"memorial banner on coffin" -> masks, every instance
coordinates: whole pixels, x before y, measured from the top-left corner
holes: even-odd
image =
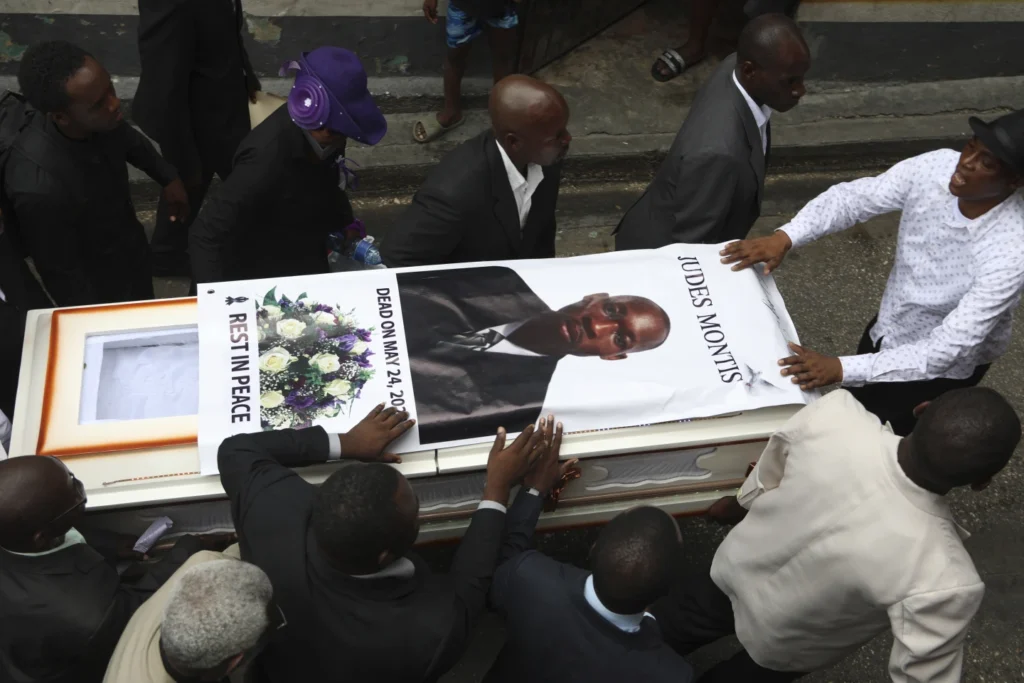
[[[567,432],[624,427],[712,416],[769,406],[806,403],[810,398],[778,373],[778,359],[788,354],[787,343],[799,340],[773,279],[753,269],[735,273],[720,263],[716,245],[673,245],[659,250],[622,252],[561,259],[466,264],[218,283],[199,287],[200,396],[199,437],[203,473],[216,473],[216,450],[223,439],[237,433],[321,425],[330,433],[349,430],[379,403],[409,411],[418,424],[391,447],[399,453],[490,441],[500,426],[513,434],[550,412],[565,423]]]

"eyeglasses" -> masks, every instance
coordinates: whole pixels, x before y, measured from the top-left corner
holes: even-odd
[[[76,495],[76,502],[69,508],[57,516],[45,526],[52,528],[61,526],[65,524],[65,520],[82,509],[86,506],[87,498],[84,485],[81,480],[73,477]]]

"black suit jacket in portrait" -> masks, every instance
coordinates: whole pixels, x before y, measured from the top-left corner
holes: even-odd
[[[628,211],[615,231],[616,250],[658,248],[674,243],[715,243],[744,238],[760,214],[767,163],[759,132],[749,106],[733,80],[737,57],[731,55],[722,62],[698,93],[686,118],[656,176],[643,195]],[[770,123],[767,147],[770,155]]]
[[[514,433],[540,417],[549,384],[561,357],[527,356],[459,348],[443,343],[456,335],[476,332],[492,327],[524,321],[535,315],[551,310],[512,269],[497,266],[404,273],[396,273],[408,350],[421,444],[490,436],[501,426]]]
[[[160,562],[147,566],[144,574],[133,584],[124,583],[113,564],[109,564],[98,551],[83,542],[43,555],[19,555],[0,549],[0,682],[9,683],[100,683],[122,632],[136,609],[151,595],[193,554],[201,549],[199,538],[184,535]]]
[[[555,208],[560,184],[561,164],[543,168],[544,177],[532,197],[530,210],[525,227],[520,226],[518,210],[505,167],[492,132],[486,131],[463,143],[449,153],[434,167],[406,210],[381,244],[383,263],[391,267],[555,257]]]
[[[492,509],[476,510],[447,575],[435,575],[416,554],[407,555],[416,568],[413,576],[369,579],[349,576],[332,567],[320,553],[309,524],[316,488],[288,468],[326,461],[329,453],[328,435],[321,427],[237,435],[224,441],[217,453],[221,480],[229,499],[243,559],[259,566],[271,579],[275,598],[288,623],[276,634],[258,660],[265,680],[280,683],[312,682],[323,683],[411,683],[435,681],[457,662],[467,647],[476,619],[485,610],[487,591],[503,546],[506,515]],[[531,514],[530,504],[540,505],[537,496],[522,496],[507,510],[509,519]]]

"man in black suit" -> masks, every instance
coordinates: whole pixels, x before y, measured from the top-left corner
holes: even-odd
[[[244,17],[240,0],[140,0],[138,41],[142,69],[138,88],[132,106],[132,119],[160,145],[163,156],[174,165],[185,183],[193,216],[198,212],[214,174],[225,180],[229,174],[233,155],[250,129],[248,102],[260,88],[242,40]],[[186,253],[189,221],[177,222],[169,215],[166,201],[158,205],[155,229],[151,242],[154,275],[186,275],[190,271]]]
[[[508,546],[519,552],[498,567],[490,593],[490,603],[506,620],[506,642],[501,652],[485,679],[485,683],[617,683],[624,681],[687,683],[693,680],[693,669],[663,641],[657,623],[645,610],[657,599],[666,595],[681,566],[682,539],[674,518],[656,507],[638,507],[616,516],[601,532],[590,554],[593,573],[559,562],[529,548],[537,515],[512,528],[510,519]]]
[[[397,277],[421,441],[422,445],[490,435],[501,425],[532,423],[540,416],[548,386],[560,359],[567,355],[599,357],[603,360],[622,360],[629,354],[654,349],[667,339],[671,325],[668,315],[654,302],[643,297],[596,294],[554,311],[510,268],[494,266],[398,273]]]
[[[555,256],[555,208],[560,182],[561,164],[572,140],[567,128],[570,110],[563,97],[551,86],[526,76],[512,75],[499,82],[491,92],[489,106],[492,128],[450,151],[431,172],[406,211],[382,243],[382,260],[390,267],[529,258],[543,258]]]
[[[175,168],[160,156],[145,136],[125,122],[111,77],[101,63],[79,47],[61,40],[30,45],[19,65],[18,82],[28,106],[7,101],[6,114],[21,122],[4,164],[2,189],[6,228],[16,235],[25,255],[31,257],[49,295],[60,306],[76,306],[150,299],[154,297],[149,245],[133,204],[127,164],[137,167],[163,187],[162,197],[177,218],[184,220],[190,212],[186,189]]]
[[[302,54],[287,66],[297,72],[287,101],[245,137],[235,155],[231,175],[211,196],[189,233],[190,255],[195,282],[200,283],[324,273],[329,272],[327,244],[330,233],[343,231],[354,224],[352,208],[345,190],[351,173],[344,157],[348,139],[375,146],[386,135],[387,123],[368,90],[366,73],[356,54],[342,48],[324,46]]]
[[[321,427],[237,435],[222,442],[218,456],[221,480],[230,502],[243,558],[267,572],[287,623],[259,658],[260,666],[267,679],[276,683],[303,681],[376,683],[435,681],[459,659],[468,642],[475,620],[485,608],[486,596],[502,545],[510,488],[525,476],[538,495],[518,495],[507,516],[517,518],[533,505],[541,490],[528,474],[553,441],[551,426],[529,427],[506,449],[504,431],[499,432],[489,458],[484,493],[447,576],[437,576],[410,550],[418,533],[418,500],[406,478],[383,462],[399,460],[382,452],[387,445],[413,425],[406,413],[380,406],[346,435],[328,435]],[[342,467],[317,488],[287,468],[342,458],[378,461]]]
[[[183,536],[165,558],[151,566],[132,584],[118,574],[117,568],[91,547],[73,526],[81,520],[87,502],[84,487],[59,459],[42,456],[26,456],[0,461],[0,625],[0,680],[16,683],[99,683],[121,634],[135,610],[202,546],[195,536]]]
[[[744,238],[759,216],[771,144],[770,117],[772,111],[786,112],[795,107],[805,92],[803,79],[810,65],[810,52],[796,24],[783,14],[765,14],[749,22],[740,35],[737,53],[725,59],[699,92],[666,157],[649,187],[623,218],[615,231],[616,250],[658,248],[673,243],[715,243]]]

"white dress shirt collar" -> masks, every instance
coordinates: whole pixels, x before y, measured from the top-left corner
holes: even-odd
[[[591,575],[586,580],[584,592],[584,596],[589,606],[604,619],[623,632],[634,633],[640,630],[640,626],[645,614],[641,613],[625,615],[615,613],[607,609],[600,600],[593,586],[593,576]]]
[[[387,578],[411,579],[415,573],[415,566],[413,562],[406,557],[402,557],[391,564],[375,573],[364,575],[350,575],[356,579],[369,580]]]
[[[894,448],[882,458],[886,471],[895,486],[913,506],[926,513],[947,520],[952,523],[961,539],[965,540],[970,537],[970,533],[956,522],[949,507],[947,500],[942,496],[922,488],[913,482],[903,470],[898,461],[898,448]],[[884,432],[888,432],[891,438],[900,439],[892,434],[891,426],[887,424],[880,427]]]
[[[503,353],[512,355],[531,356],[535,357],[541,355],[517,345],[506,338],[525,323],[526,321],[497,326],[487,329],[496,331],[505,338],[486,350],[487,353]]]
[[[49,550],[37,553],[19,553],[12,551],[6,551],[15,555],[19,555],[29,557],[37,557],[52,554],[73,546],[79,544],[84,544],[86,541],[82,534],[72,527],[65,535],[64,541],[59,545]]]
[[[752,114],[760,135],[762,143],[762,150],[765,154],[767,150],[767,144],[766,127],[773,110],[766,106],[758,106],[739,82],[734,70],[732,75],[734,83],[746,102]]]
[[[495,140],[496,145],[502,158],[506,173],[516,202],[519,215],[521,230],[525,225],[532,203],[532,196],[542,181],[544,176],[542,167],[530,162],[527,167],[527,177],[523,176],[513,163],[500,143]]]

